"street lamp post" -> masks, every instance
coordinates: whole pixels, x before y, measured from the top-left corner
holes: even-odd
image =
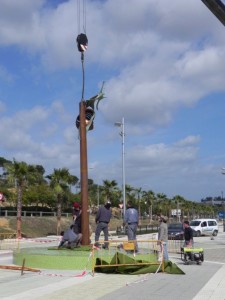
[[[224,217],[225,211],[225,204],[223,194],[223,192],[221,192],[222,194],[222,201],[223,215],[223,230],[225,233],[225,215]],[[225,168],[222,168],[222,175],[225,175]]]
[[[122,183],[123,201],[123,218],[125,217],[126,205],[126,200],[125,183],[125,150],[124,152],[125,146],[125,131],[124,118],[122,118],[122,122],[118,122],[114,123],[115,126],[120,127],[121,127],[121,132],[120,134],[122,138]]]

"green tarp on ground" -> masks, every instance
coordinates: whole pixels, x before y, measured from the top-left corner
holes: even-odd
[[[118,252],[116,252],[112,259],[109,263],[106,261],[100,258],[96,258],[95,271],[95,272],[106,273],[114,273],[125,274],[136,275],[150,273],[155,273],[158,269],[158,272],[162,272],[162,267],[160,267],[160,269],[158,264],[154,265],[155,264],[149,265],[149,261],[142,260],[138,260],[138,258],[133,258],[125,254]],[[185,274],[176,264],[171,262],[172,261],[165,261],[164,264],[164,272],[170,274]],[[139,265],[136,263],[145,263],[146,261],[146,265]],[[123,266],[126,264],[134,264],[132,265]],[[109,265],[114,265],[117,264],[117,266],[111,266]],[[105,265],[104,267],[101,265]]]

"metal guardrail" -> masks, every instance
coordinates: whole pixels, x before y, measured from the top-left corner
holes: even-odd
[[[139,225],[137,229],[137,234],[142,234],[153,233],[158,232],[159,226],[155,225]],[[120,226],[118,226],[116,230],[116,234],[118,235],[122,235],[126,234],[126,227]]]
[[[179,253],[181,252],[181,248],[184,246],[184,240],[172,239],[168,239],[167,244],[168,253]],[[153,233],[152,235],[152,239],[156,239],[158,238],[158,234],[157,233]]]
[[[0,233],[0,250],[14,250],[19,249],[19,241],[16,237],[16,232],[12,232],[8,233]]]
[[[57,215],[57,213],[56,212],[52,212],[34,211],[22,211],[22,217],[56,217]],[[17,215],[17,211],[6,210],[2,210],[2,208],[0,212],[0,217],[6,217],[15,216]],[[70,213],[61,213],[62,217],[71,218],[72,216],[72,214]]]

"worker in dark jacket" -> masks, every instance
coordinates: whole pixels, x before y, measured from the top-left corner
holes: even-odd
[[[99,243],[98,243],[101,231],[103,231],[104,235],[104,239],[105,243],[103,247],[103,248],[108,249],[108,225],[110,221],[112,214],[110,207],[111,209],[111,203],[108,201],[105,205],[100,207],[96,215],[96,216],[95,220],[97,225],[95,233],[95,245],[99,247]]]
[[[133,201],[128,201],[127,206],[127,208],[125,212],[124,223],[127,227],[127,231],[128,239],[129,240],[135,241],[136,239],[136,234],[138,226],[139,221],[139,217],[137,209],[133,207],[132,202]],[[138,250],[138,245],[136,241],[135,245],[135,249],[137,253]]]
[[[190,226],[189,221],[185,220],[187,221],[184,221],[184,235],[185,243],[185,247],[189,248],[193,247],[194,242],[193,241],[193,231],[191,227]]]

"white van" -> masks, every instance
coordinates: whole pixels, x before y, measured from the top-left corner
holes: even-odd
[[[190,222],[190,226],[195,232],[196,236],[207,235],[211,235],[216,236],[218,233],[218,224],[216,220],[214,219],[195,219]]]

